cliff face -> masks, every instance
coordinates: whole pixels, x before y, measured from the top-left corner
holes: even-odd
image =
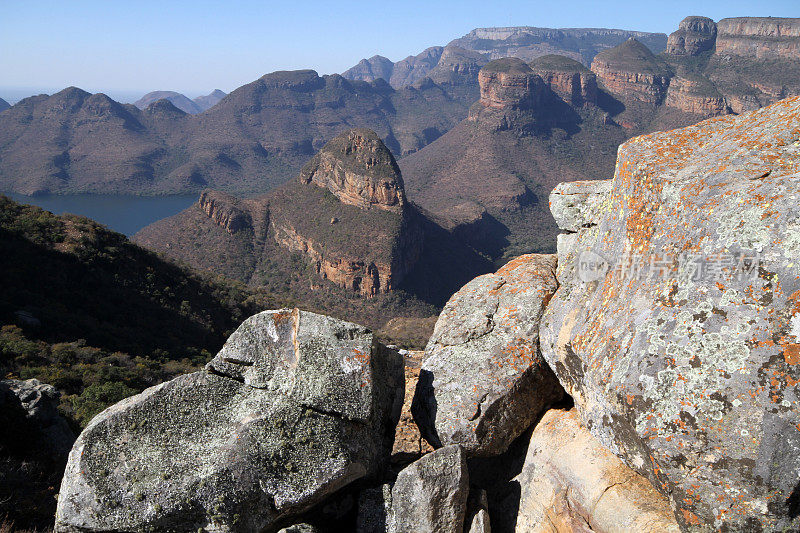
[[[664,64],[660,63],[648,48],[634,39],[630,39],[621,45],[612,49],[599,53],[592,62],[591,69],[604,86],[613,93],[649,104],[654,105],[661,103],[666,95],[670,74],[668,69]]]
[[[669,35],[667,43],[666,54],[685,56],[696,56],[703,52],[714,48],[717,31],[717,25],[712,19],[705,17],[691,16],[685,18],[680,22],[678,30]]]
[[[198,201],[198,205],[203,212],[218,225],[224,228],[228,233],[232,234],[243,229],[252,227],[252,220],[250,214],[239,206],[239,200],[220,191],[206,190],[201,195]]]
[[[531,69],[540,76],[546,85],[554,92],[567,102],[577,106],[587,103],[597,104],[597,83],[595,74],[577,61],[562,56],[548,55],[533,60],[530,64]]]
[[[700,76],[684,77],[679,76],[671,79],[664,104],[683,111],[707,117],[726,114],[731,111],[723,95],[719,93],[710,81]]]
[[[391,153],[376,134],[370,130],[355,129],[335,138],[324,146],[301,171],[300,180],[306,184],[310,183],[327,189],[343,203],[363,207],[375,207],[400,213],[405,203],[405,195],[399,169]]]
[[[716,55],[730,55],[760,59],[784,59],[797,60],[800,56],[800,18],[741,17],[722,19],[717,25]]]

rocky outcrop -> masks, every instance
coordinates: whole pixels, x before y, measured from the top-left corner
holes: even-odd
[[[596,438],[670,498],[682,528],[746,531],[797,530],[797,482],[800,477],[798,410],[800,374],[800,286],[795,269],[800,257],[800,219],[797,215],[800,98],[791,98],[747,115],[720,117],[683,129],[636,138],[621,146],[611,192],[606,193],[598,216],[559,246],[559,287],[544,313],[540,333],[543,355],[574,400],[583,423]]]
[[[537,113],[551,94],[544,82],[526,63],[517,58],[510,57],[492,61],[484,66],[479,73],[480,100],[471,107],[468,119],[492,131],[514,130],[522,133],[529,132],[535,124]]]
[[[567,102],[575,106],[580,106],[588,103],[597,104],[597,84],[595,74],[579,62],[564,56],[552,55],[546,55],[533,60],[529,65],[534,72],[541,77],[544,82],[554,92]]]
[[[559,228],[571,232],[577,232],[582,228],[596,225],[602,214],[603,202],[611,188],[611,180],[585,180],[583,181],[565,182],[557,185],[550,194],[549,203],[551,212]]]
[[[13,448],[18,444],[24,447],[26,453],[37,452],[43,456],[58,461],[64,459],[69,452],[75,440],[75,436],[66,421],[57,410],[60,394],[56,388],[51,385],[42,383],[35,379],[21,380],[0,380],[0,405],[8,418],[10,413],[17,413],[21,415],[15,420],[5,420],[7,427],[14,427],[17,443],[0,442],[0,449]]]
[[[259,531],[275,528],[276,521],[294,517],[354,480],[380,472],[388,460],[403,395],[402,358],[376,342],[370,332],[361,326],[306,312],[288,309],[264,312],[247,319],[205,369],[150,388],[107,409],[92,420],[73,447],[61,489],[56,520],[56,531],[137,531],[141,530],[212,531]]]
[[[721,19],[717,24],[717,34],[715,54],[719,56],[736,56],[760,59],[771,59],[775,60],[786,59],[797,61],[800,56],[800,18],[745,17]]]
[[[525,255],[511,261],[495,273],[478,277],[467,284],[449,300],[438,320],[428,345],[412,407],[412,411],[423,435],[435,447],[459,443],[470,456],[496,455],[505,451],[511,442],[530,426],[546,407],[562,398],[563,392],[554,375],[541,357],[538,344],[538,324],[544,308],[557,286],[554,273],[556,265],[555,255]]]
[[[343,203],[364,208],[375,207],[400,213],[405,202],[405,195],[399,169],[391,153],[374,131],[363,129],[352,129],[328,142],[301,171],[300,178],[301,182],[326,188]]]
[[[656,105],[662,102],[666,95],[670,74],[668,68],[658,60],[648,48],[635,39],[630,39],[617,47],[598,53],[592,62],[591,69],[605,88],[617,95],[643,102],[647,104]]]
[[[671,79],[664,103],[668,106],[679,109],[685,112],[699,115],[706,117],[721,115],[730,113],[731,111],[725,98],[716,88],[711,81],[700,75],[688,75],[680,76],[680,75]]]
[[[627,531],[641,533],[676,533],[680,531],[668,502],[646,479],[628,467],[609,451],[580,424],[575,411],[549,410],[534,428],[523,467],[516,479],[522,489],[515,531],[522,533],[587,532],[606,533]]]
[[[454,445],[442,448],[424,456],[407,467],[399,473],[391,491],[391,509],[389,515],[387,533],[415,533],[423,531],[442,533],[463,533],[469,489],[469,474],[467,469],[466,456],[460,446]]]
[[[216,224],[224,228],[230,235],[244,229],[252,229],[252,219],[250,213],[240,205],[239,199],[219,191],[211,190],[204,190],[198,201],[199,208]]]
[[[712,19],[700,16],[688,16],[680,22],[678,30],[669,35],[667,43],[666,53],[678,56],[696,56],[706,51],[714,49],[717,32],[717,25]]]
[[[537,106],[540,102],[542,82],[527,64],[519,59],[510,57],[493,61],[484,66],[479,73],[480,95],[480,104],[485,107],[500,109],[529,109]]]

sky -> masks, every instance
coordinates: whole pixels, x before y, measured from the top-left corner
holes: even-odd
[[[379,54],[396,61],[434,45],[443,45],[479,26],[602,27],[670,33],[686,15],[703,15],[716,19],[737,16],[800,17],[800,0],[624,1],[571,0],[567,2],[483,0],[441,1],[432,0],[352,1],[271,1],[141,0],[0,0],[0,96],[10,101],[39,92],[51,93],[71,85],[93,92],[103,92],[129,102],[152,90],[176,90],[193,97],[219,89],[228,92],[271,71],[311,68],[322,74],[342,72],[363,58]]]

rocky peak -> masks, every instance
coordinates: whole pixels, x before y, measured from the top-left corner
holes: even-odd
[[[595,74],[578,61],[561,55],[550,54],[534,59],[528,66],[557,94],[566,101],[574,105],[580,105],[597,102],[597,86]]]
[[[597,76],[604,86],[613,93],[654,105],[660,103],[665,97],[670,75],[668,67],[657,59],[647,47],[635,39],[631,38],[623,43],[613,48],[600,52],[592,62],[591,69]]]
[[[800,18],[746,17],[721,19],[717,26],[716,55],[730,55],[761,59],[786,59],[797,60],[800,56]]]
[[[713,20],[707,17],[697,16],[688,16],[680,22],[678,30],[669,35],[668,39],[666,53],[675,55],[695,56],[705,51],[713,49],[717,33],[717,25]]]
[[[300,174],[300,181],[305,184],[313,184],[327,189],[344,203],[364,208],[375,207],[386,210],[400,212],[405,204],[405,192],[400,171],[392,154],[374,131],[367,129],[352,129],[339,135],[327,143],[302,170]]]

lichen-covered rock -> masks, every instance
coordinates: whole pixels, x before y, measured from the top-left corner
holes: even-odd
[[[611,189],[611,180],[583,180],[585,181],[564,182],[557,185],[550,194],[549,202],[551,212],[559,228],[566,231],[575,232],[584,227],[595,225],[601,216],[603,203]]]
[[[389,527],[389,517],[391,513],[391,506],[392,500],[391,496],[392,484],[382,484],[384,485],[364,489],[359,493],[356,529],[356,533],[387,533],[390,531]]]
[[[510,443],[532,424],[547,406],[561,399],[563,392],[554,375],[540,355],[538,340],[538,326],[544,307],[557,287],[554,271],[556,267],[556,256],[529,254],[512,260],[495,273],[481,276],[468,283],[448,301],[438,320],[428,345],[411,411],[424,437],[436,447],[458,443],[472,456],[496,455],[505,451]]]
[[[73,447],[61,489],[56,520],[57,531],[132,531],[155,530],[186,531],[268,531],[278,519],[292,518],[352,481],[378,472],[387,462],[403,396],[403,365],[401,356],[375,342],[371,333],[361,326],[294,309],[264,312],[245,320],[206,369],[148,389],[105,410],[91,421]]]
[[[469,477],[466,461],[466,456],[460,446],[452,445],[437,450],[421,458],[407,467],[399,473],[391,492],[391,508],[388,531],[392,533],[416,533],[420,532],[453,533],[463,533],[469,487]]]
[[[532,434],[523,469],[516,479],[522,488],[515,531],[522,533],[597,532],[677,533],[679,528],[667,499],[656,490],[649,481],[629,468],[579,424],[577,413],[573,410],[567,411],[553,409],[547,412],[537,424]]]
[[[688,128],[638,137],[621,146],[615,176],[599,222],[560,242],[559,287],[545,312],[540,331],[543,355],[574,400],[585,425],[605,445],[670,498],[682,527],[734,531],[797,530],[800,486],[800,280],[797,266],[800,261],[800,98],[791,98],[746,115],[718,117]],[[592,262],[603,268],[584,268]]]

